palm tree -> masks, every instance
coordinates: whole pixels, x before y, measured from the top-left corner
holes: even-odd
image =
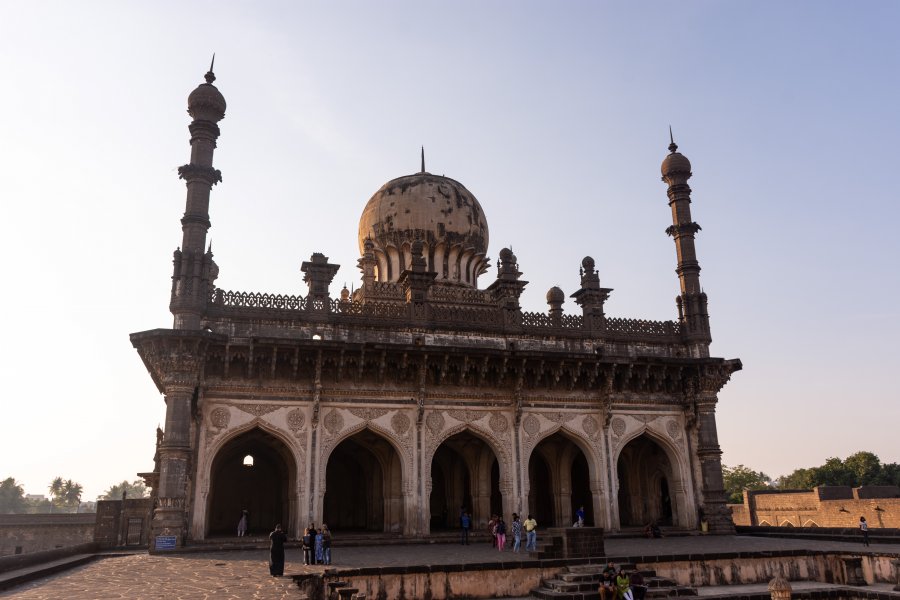
[[[57,476],[51,483],[48,489],[51,495],[51,512],[53,511],[53,507],[60,503],[63,489],[64,483],[61,477]]]
[[[69,479],[64,482],[62,492],[63,499],[66,505],[72,507],[78,508],[83,490],[83,486]]]

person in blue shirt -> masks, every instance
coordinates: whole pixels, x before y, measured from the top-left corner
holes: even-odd
[[[468,539],[469,535],[469,531],[471,527],[471,518],[468,512],[463,512],[460,519],[461,525],[461,545],[468,545],[469,543]]]

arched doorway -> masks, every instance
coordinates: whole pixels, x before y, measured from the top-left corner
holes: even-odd
[[[492,514],[503,514],[503,500],[500,488],[500,476],[499,463],[492,448],[481,438],[466,430],[450,437],[439,446],[432,459],[431,472],[432,487],[429,502],[431,530],[450,529],[459,527],[460,512],[464,507],[472,516],[472,528],[485,528]]]
[[[402,468],[399,455],[393,446],[382,436],[368,429],[364,429],[341,442],[329,455],[326,471],[326,484],[323,502],[323,520],[333,530],[345,530],[392,532],[399,532],[403,530]]]
[[[296,504],[294,493],[296,486],[296,463],[288,446],[274,436],[256,427],[227,442],[217,453],[211,466],[211,481],[207,515],[207,535],[236,535],[236,529],[242,510],[248,510],[248,535],[268,534],[276,523],[281,523],[286,531],[293,531],[293,521]]]
[[[670,458],[665,449],[647,435],[641,435],[628,443],[622,450],[617,463],[619,515],[621,527],[644,526],[654,521],[662,525],[675,525],[673,501],[670,494],[670,488],[675,476]]]
[[[538,522],[551,526],[571,526],[575,519],[576,512],[580,505],[584,507],[586,515],[585,521],[587,525],[595,525],[593,492],[591,490],[590,470],[587,458],[582,449],[567,436],[557,432],[541,441],[533,450],[529,459],[529,510]]]

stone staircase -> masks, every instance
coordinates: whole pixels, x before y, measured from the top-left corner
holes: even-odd
[[[564,559],[598,557],[604,556],[604,529],[595,527],[583,527],[579,528],[548,528],[539,534],[536,550],[529,553],[532,558],[541,559]]]
[[[555,578],[542,581],[541,587],[531,590],[531,597],[546,600],[600,600],[599,586],[600,576],[605,567],[604,563],[585,565],[570,566]],[[658,577],[654,571],[642,571],[647,589],[645,600],[685,596],[698,596],[697,589],[679,585],[669,579]],[[622,564],[621,567],[630,572],[635,569],[635,565]]]

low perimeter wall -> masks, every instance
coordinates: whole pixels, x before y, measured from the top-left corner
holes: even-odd
[[[456,598],[487,598],[528,596],[531,589],[539,586],[542,578],[553,578],[571,564],[587,564],[593,561],[587,559],[553,559],[468,564],[328,570],[323,574],[315,574],[294,576],[294,580],[310,600],[323,600],[327,598],[326,591],[331,583],[346,582],[350,588],[356,588],[370,600],[407,600],[423,598],[434,600],[448,600]],[[594,559],[599,570],[603,567],[602,559]]]
[[[5,556],[69,547],[93,542],[96,517],[96,513],[73,513],[71,514],[22,514],[0,515],[0,556]]]
[[[642,570],[654,570],[658,575],[690,587],[768,583],[778,574],[790,581],[815,581],[840,585],[856,585],[895,582],[894,556],[840,552],[808,552],[800,550],[780,552],[750,552],[715,554],[621,557],[578,559],[529,560],[491,563],[348,569],[329,569],[323,574],[307,574],[294,576],[294,580],[310,600],[325,600],[330,587],[340,583],[366,594],[367,600],[397,600],[421,598],[436,600],[449,600],[453,598],[485,598],[526,596],[545,579],[553,578],[570,565],[596,564],[599,571],[609,559],[618,564],[634,564]]]

